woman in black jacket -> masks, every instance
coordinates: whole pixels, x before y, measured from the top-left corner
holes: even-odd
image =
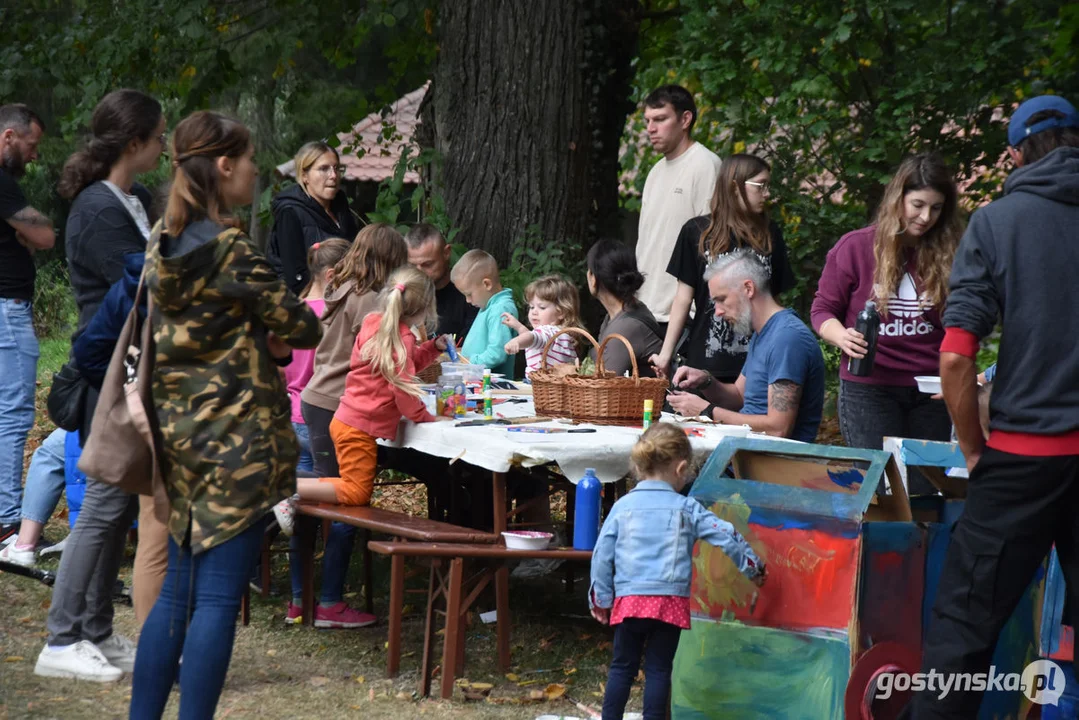
[[[314,243],[336,236],[352,242],[359,229],[350,209],[345,193],[338,193],[345,174],[336,150],[320,140],[304,144],[297,153],[294,160],[297,185],[288,188],[275,197],[271,205],[274,218],[274,226],[267,252],[270,261],[292,291],[299,295],[308,283],[307,252]]]

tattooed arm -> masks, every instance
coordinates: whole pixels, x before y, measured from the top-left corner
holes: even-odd
[[[790,380],[779,380],[768,386],[768,413],[763,415],[752,415],[718,408],[713,412],[714,419],[724,424],[747,425],[754,431],[761,432],[780,437],[790,437],[795,427],[802,396],[802,386]],[[744,382],[744,375],[739,379]]]
[[[5,220],[16,230],[18,241],[32,251],[52,248],[55,242],[55,234],[52,221],[48,217],[28,205]]]

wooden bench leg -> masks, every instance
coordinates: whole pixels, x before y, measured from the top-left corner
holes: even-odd
[[[368,548],[368,544],[371,540],[372,534],[369,529],[364,529],[362,538],[363,548],[364,574],[363,580],[365,600],[365,611],[369,614],[374,614],[373,594],[374,590],[373,559],[373,554]],[[403,586],[403,565],[402,568],[401,582]],[[403,601],[403,588],[402,595],[399,600]]]
[[[511,624],[509,594],[509,569],[502,565],[495,572],[497,643],[499,668],[502,671],[508,671],[510,667],[510,636]]]
[[[302,584],[302,625],[313,626],[315,603],[314,580],[314,567],[315,537],[317,526],[317,519],[301,515],[296,515],[295,532],[297,539],[299,559],[301,564]]]
[[[458,644],[462,638],[460,632],[464,559],[459,557],[449,560],[449,576],[446,591],[446,621],[443,652],[441,684],[441,697],[446,700],[452,697],[454,685],[457,675]]]
[[[400,555],[394,555],[391,559],[391,580],[389,610],[387,677],[393,678],[397,675],[400,663],[402,618],[404,598],[404,557]]]
[[[440,563],[436,558],[431,561],[427,608],[424,623],[424,640],[418,690],[421,697],[426,697],[430,695],[431,675],[432,648],[434,641],[435,606],[439,593],[439,575]]]
[[[250,586],[246,584],[241,601],[241,606],[240,610],[241,616],[241,624],[246,627],[250,625]]]

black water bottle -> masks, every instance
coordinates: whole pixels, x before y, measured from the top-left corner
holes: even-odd
[[[881,320],[876,308],[876,303],[868,299],[863,310],[857,316],[855,330],[863,335],[867,347],[864,357],[859,359],[851,358],[849,362],[849,371],[851,375],[859,377],[866,377],[872,374]]]

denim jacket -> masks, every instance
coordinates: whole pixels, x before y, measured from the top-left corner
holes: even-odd
[[[611,608],[616,597],[648,595],[689,597],[692,571],[692,549],[696,540],[701,539],[722,549],[744,575],[753,580],[764,566],[746,540],[727,522],[719,518],[694,499],[682,496],[663,480],[643,480],[632,491],[615,503],[603,525],[593,552],[589,598],[590,607]]]

